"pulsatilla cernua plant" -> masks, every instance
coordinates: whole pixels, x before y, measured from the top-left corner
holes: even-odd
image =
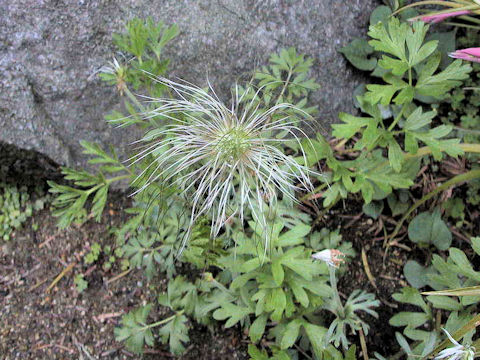
[[[304,134],[298,126],[301,117],[308,117],[308,114],[288,103],[277,103],[267,108],[260,108],[261,104],[258,100],[259,91],[248,87],[241,93],[239,87],[235,87],[233,104],[230,108],[222,103],[210,87],[211,93],[183,82],[176,82],[163,78],[154,78],[175,93],[176,97],[150,99],[157,107],[142,114],[143,118],[162,118],[166,125],[150,131],[139,141],[148,144],[130,160],[134,163],[149,157],[151,161],[137,178],[149,174],[147,179],[137,192],[142,191],[155,181],[170,182],[190,198],[191,212],[190,219],[192,224],[201,216],[209,212],[212,220],[211,236],[215,237],[229,217],[238,217],[243,221],[245,207],[249,208],[253,216],[258,219],[262,227],[266,227],[266,219],[263,215],[263,205],[275,203],[279,195],[295,200],[295,190],[314,190],[308,175],[312,172],[308,167],[301,165],[291,156],[286,155],[281,146],[285,141],[294,141],[297,147],[302,148],[299,136]]]

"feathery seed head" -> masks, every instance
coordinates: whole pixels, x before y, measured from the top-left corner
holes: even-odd
[[[451,360],[473,360],[475,356],[475,348],[471,346],[464,346],[454,339],[448,331],[442,328],[445,333],[450,341],[454,346],[445,349],[438,353],[434,360],[440,359]]]
[[[254,217],[260,220],[262,226],[266,226],[267,219],[262,214],[265,194],[268,194],[268,203],[275,203],[279,195],[295,200],[294,194],[295,190],[313,190],[309,177],[311,171],[284,153],[280,145],[286,141],[285,134],[302,150],[298,134],[305,134],[297,127],[298,117],[306,117],[305,113],[290,104],[278,104],[262,110],[257,100],[258,90],[251,100],[245,100],[245,95],[250,89],[240,95],[237,87],[234,101],[231,108],[226,107],[218,98],[211,87],[212,95],[202,89],[187,83],[174,82],[164,78],[155,78],[155,80],[165,85],[176,94],[178,98],[149,98],[158,107],[144,114],[145,118],[159,117],[169,120],[169,124],[146,135],[141,141],[147,142],[146,148],[131,159],[134,163],[152,154],[154,159],[139,176],[148,176],[144,186],[137,191],[141,191],[155,181],[171,182],[180,188],[191,200],[191,225],[201,216],[209,212],[212,218],[212,236],[216,236],[227,219],[237,215],[243,221],[244,209],[248,207]]]
[[[236,128],[232,128],[223,134],[219,134],[217,149],[220,155],[221,160],[229,161],[233,162],[241,159],[251,147],[252,145],[250,137],[250,134],[240,127]]]

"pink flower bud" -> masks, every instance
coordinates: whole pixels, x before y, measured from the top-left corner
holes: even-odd
[[[448,18],[453,17],[472,14],[471,13],[471,11],[467,10],[463,10],[459,11],[455,11],[437,14],[423,16],[414,18],[413,20],[417,20],[418,19],[426,23],[438,23],[443,21]]]
[[[457,50],[454,52],[449,54],[450,57],[458,59],[463,59],[463,60],[475,62],[480,63],[480,48],[466,48],[468,49]]]

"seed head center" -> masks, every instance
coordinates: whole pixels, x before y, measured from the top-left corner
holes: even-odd
[[[217,146],[221,156],[222,160],[238,160],[251,148],[251,144],[248,133],[244,129],[238,128],[233,128],[222,134]]]

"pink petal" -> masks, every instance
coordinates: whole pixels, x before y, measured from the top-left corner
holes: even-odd
[[[468,49],[458,50],[453,53],[450,53],[449,56],[453,58],[460,59],[468,61],[476,62],[480,63],[480,48],[470,48]]]
[[[480,47],[478,48],[469,48],[461,50],[456,50],[459,52],[467,54],[475,57],[479,57],[480,59]]]
[[[437,23],[441,22],[446,19],[452,17],[464,15],[468,15],[472,12],[468,10],[463,10],[461,11],[456,11],[445,13],[440,14],[428,15],[420,17],[420,20],[427,23]]]

